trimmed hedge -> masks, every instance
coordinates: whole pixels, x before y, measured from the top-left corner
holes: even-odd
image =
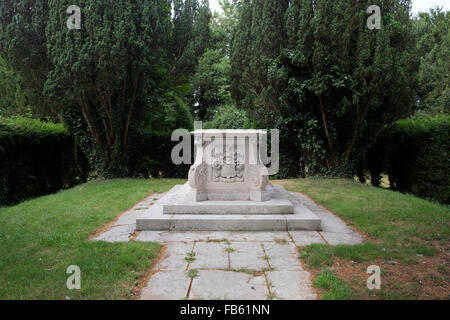
[[[62,125],[44,122],[34,119],[16,117],[12,118],[0,118],[0,205],[11,205],[28,198],[52,193],[64,188],[68,188],[87,180],[88,167],[86,159],[80,153],[75,150],[73,139],[66,131]]]
[[[380,173],[385,172],[389,175],[391,188],[398,191],[411,193],[424,198],[430,198],[446,204],[450,203],[450,115],[440,115],[438,116],[402,120],[397,122],[391,127],[383,132],[369,155],[369,169],[376,186]]]

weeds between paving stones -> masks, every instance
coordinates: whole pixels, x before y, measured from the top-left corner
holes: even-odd
[[[282,238],[275,238],[274,241],[279,244],[283,245],[287,245],[288,243],[288,241],[286,239]]]
[[[275,292],[272,292],[266,295],[266,296],[268,300],[274,300],[279,299],[276,294]]]
[[[188,252],[187,254],[186,252],[186,257],[183,259],[186,261],[190,264],[194,262],[196,260],[195,257],[195,252]]]
[[[209,243],[213,242],[214,243],[220,243],[222,242],[227,244],[231,244],[229,240],[225,238],[221,239],[212,239],[208,238],[206,242]]]
[[[196,269],[190,269],[186,274],[187,277],[192,279],[198,276],[198,270]]]

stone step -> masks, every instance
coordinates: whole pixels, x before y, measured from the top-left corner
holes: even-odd
[[[189,189],[188,185],[176,186],[140,216],[136,221],[137,231],[266,231],[307,230],[321,230],[321,219],[300,202],[295,200],[281,186],[271,186],[269,190],[272,194],[271,200],[263,202],[249,201],[212,201],[194,202],[186,195]]]
[[[307,214],[277,215],[178,215],[150,214],[148,215],[144,214],[141,218],[136,220],[136,229],[139,231],[236,231],[275,231],[298,230],[321,230],[321,219],[311,212]]]
[[[175,214],[184,215],[188,214],[197,215],[211,214],[216,215],[275,215],[294,214],[294,207],[291,201],[284,199],[271,199],[273,200],[263,202],[247,201],[206,201],[191,203],[185,203],[163,204],[163,214]]]

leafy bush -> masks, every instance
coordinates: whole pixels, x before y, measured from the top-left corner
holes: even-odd
[[[86,180],[88,169],[87,162],[80,152],[75,150],[73,140],[62,125],[43,122],[38,120],[21,117],[13,118],[0,118],[0,205],[10,205],[27,198],[55,192],[63,188],[67,188]]]
[[[388,173],[392,189],[404,192],[409,192],[421,197],[434,199],[444,203],[450,203],[450,143],[449,139],[450,131],[450,115],[439,115],[432,117],[423,117],[398,121],[391,127],[383,132],[371,152],[372,162],[369,158],[369,168],[375,178],[383,171]]]
[[[239,109],[232,105],[224,105],[219,107],[214,111],[214,115],[212,120],[205,123],[203,127],[206,129],[248,129],[254,126],[251,124],[247,115],[246,111]]]

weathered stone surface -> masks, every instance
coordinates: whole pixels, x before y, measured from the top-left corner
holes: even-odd
[[[155,194],[145,199],[134,206],[129,210],[123,213],[119,218],[113,225],[115,226],[131,224],[136,225],[136,220],[140,218],[145,212],[149,211],[151,206],[160,198],[164,195],[162,194]]]
[[[190,282],[190,278],[187,277],[185,271],[180,269],[181,270],[161,271],[156,273],[152,275],[145,288],[142,290],[140,298],[142,300],[180,300],[186,297],[188,292]]]
[[[311,244],[320,243],[325,243],[325,242],[319,234],[318,232],[314,231],[289,231],[290,234],[293,240],[297,246],[306,246]]]
[[[286,198],[286,194],[277,186],[268,185],[267,188],[271,199],[263,202],[237,200],[233,201],[225,200],[212,200],[197,202],[192,199],[189,185],[186,184],[176,190],[176,196],[170,197],[165,202],[161,202],[163,207],[163,214],[219,214],[223,215],[234,214],[251,215],[280,214],[293,214],[294,207],[291,201]]]
[[[253,277],[253,276],[243,273],[229,271],[209,270],[200,270],[197,277],[193,279],[193,281],[189,298],[192,299],[239,300],[262,300],[267,298],[268,292],[264,276]]]
[[[224,239],[228,233],[224,232],[204,231],[142,231],[136,239],[137,241],[150,242],[176,242],[180,241],[184,242],[197,241],[208,241],[208,239]]]
[[[350,228],[339,218],[329,211],[323,207],[318,205],[308,197],[300,193],[290,192],[293,197],[291,199],[295,205],[300,204],[308,209],[321,219],[321,226],[320,230],[325,232],[342,233],[354,233],[354,231]]]
[[[279,214],[252,215],[242,214],[177,214],[171,215],[163,213],[163,206],[177,203],[181,205],[181,200],[186,194],[187,185],[175,187],[140,217],[136,220],[137,230],[142,231],[148,230],[169,231],[274,231],[297,230],[319,230],[321,222],[317,216],[303,206],[294,206],[294,214],[283,215]],[[284,193],[279,186],[274,186],[277,196],[273,200],[275,201],[283,197]],[[272,201],[259,203],[255,202],[251,205],[265,206]],[[201,202],[194,205],[204,204],[208,202]],[[195,202],[190,201],[191,204]]]
[[[311,287],[311,283],[309,273],[305,271],[285,271],[275,271],[267,272],[267,277],[269,282],[271,286],[271,293],[275,295],[275,298],[286,300],[309,300],[316,299],[316,296],[313,291]]]
[[[185,259],[188,253],[192,252],[194,247],[194,243],[188,243],[178,242],[166,246],[164,253],[164,255],[160,260],[155,267],[156,270],[186,270],[188,266],[188,262]]]
[[[230,252],[230,265],[232,269],[242,269],[261,270],[269,268],[268,262],[264,258],[265,254],[260,243],[256,242],[233,242],[229,247],[236,251]]]
[[[194,214],[199,215],[204,214],[231,215],[235,214],[239,215],[261,215],[284,214],[293,214],[293,206],[290,201],[283,199],[274,199],[264,202],[236,201],[209,201],[190,203],[186,203],[180,202],[179,204],[167,205],[163,205],[163,214]]]
[[[362,243],[364,241],[363,237],[355,232],[351,233],[339,233],[325,232],[321,232],[321,233],[328,243],[332,245],[344,244],[347,245],[353,245]]]
[[[96,240],[110,242],[127,242],[129,241],[129,237],[133,234],[135,230],[135,225],[133,224],[129,224],[131,225],[126,225],[114,226],[105,232],[101,234],[92,240]]]
[[[229,232],[230,235],[227,237],[231,240],[236,241],[261,242],[262,241],[274,241],[278,239],[284,238],[288,240],[289,239],[287,231],[260,232],[248,232],[242,231],[240,232]]]
[[[268,183],[268,171],[260,160],[258,143],[263,143],[267,138],[267,132],[263,130],[197,130],[193,132],[196,151],[196,159],[189,171],[188,181],[190,189],[189,195],[193,201],[216,200],[241,200],[264,201],[270,200],[271,195],[265,191]]]
[[[269,262],[271,267],[278,271],[299,271],[303,270],[297,257],[297,250],[295,246],[290,242],[283,244],[276,243],[272,242],[264,242],[263,245],[266,253],[269,258]]]
[[[217,243],[197,242],[194,248],[195,256],[195,261],[190,264],[190,269],[202,269],[206,268],[211,269],[225,269],[229,267],[229,263],[228,254],[226,251],[227,245],[224,243]]]
[[[301,194],[290,193],[286,198],[294,204],[294,215],[225,215],[211,216],[215,227],[222,224],[240,225],[254,230],[255,226],[260,227],[266,223],[270,230],[278,229],[281,231],[176,231],[185,227],[204,228],[210,221],[197,220],[203,215],[183,215],[184,221],[177,220],[179,215],[164,215],[162,206],[176,198],[183,186],[177,186],[170,192],[160,196],[160,200],[148,199],[122,215],[113,227],[95,239],[105,241],[130,241],[129,237],[135,232],[133,218],[139,216],[147,219],[150,215],[157,220],[146,221],[155,228],[154,221],[165,228],[158,231],[141,231],[135,241],[156,241],[165,244],[165,254],[154,267],[154,273],[142,292],[141,299],[186,299],[191,279],[186,276],[187,269],[199,269],[198,277],[193,278],[189,299],[268,299],[270,283],[270,292],[280,299],[316,299],[311,286],[310,274],[304,270],[298,258],[298,252],[294,246],[304,246],[313,243],[325,243],[324,238],[330,245],[362,243],[363,239],[361,235],[351,229],[343,221]],[[310,212],[321,218],[325,232],[286,230],[292,226],[287,219],[300,215],[306,217]],[[195,261],[190,264],[185,260],[187,253],[195,251]],[[255,277],[243,271],[266,270],[267,281],[263,273],[257,273]],[[233,252],[226,252],[227,247],[233,248]],[[164,216],[169,219],[158,222]],[[275,269],[268,272],[269,265]],[[262,258],[266,253],[268,260]]]

